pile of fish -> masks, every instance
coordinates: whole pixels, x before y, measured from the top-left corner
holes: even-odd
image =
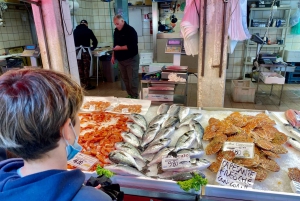
[[[202,138],[204,133],[204,129],[198,121],[203,117],[201,113],[190,113],[190,108],[173,104],[174,105],[161,104],[157,111],[157,115],[148,124],[143,115],[137,114],[131,114],[130,117],[133,123],[127,123],[130,132],[122,132],[121,135],[124,142],[115,143],[116,150],[111,152],[109,156],[110,161],[115,163],[104,167],[120,175],[142,176],[147,175],[154,168],[156,168],[157,172],[156,176],[167,179],[177,180],[178,177],[185,178],[189,172],[198,172],[209,167],[211,163],[208,160],[200,158],[204,153],[202,142]],[[163,156],[170,155],[175,157],[178,155],[176,154],[189,153],[191,158],[190,163],[179,168],[164,171],[160,168]],[[176,139],[175,134],[180,129],[185,131]],[[172,140],[174,141],[173,146],[169,146]]]

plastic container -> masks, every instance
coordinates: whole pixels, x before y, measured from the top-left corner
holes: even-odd
[[[231,89],[232,97],[234,102],[249,102],[254,103],[255,99],[255,95],[256,89],[255,87],[250,80],[232,80]]]
[[[284,84],[285,82],[285,77],[284,77],[281,75],[277,73],[271,72],[261,72],[259,76],[260,79],[266,84]]]

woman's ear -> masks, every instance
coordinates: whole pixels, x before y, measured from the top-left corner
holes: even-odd
[[[75,135],[73,134],[72,133],[72,132],[70,128],[71,119],[69,117],[66,122],[65,122],[61,128],[61,136],[65,138],[65,140],[69,140],[71,135]]]

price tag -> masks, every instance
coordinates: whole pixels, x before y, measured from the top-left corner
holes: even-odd
[[[122,111],[122,113],[129,113],[129,112],[128,108],[123,108]]]
[[[234,142],[225,142],[223,146],[223,151],[233,151],[235,153],[235,157],[238,158],[253,158],[254,156],[254,143],[250,143]]]
[[[253,187],[256,175],[256,172],[254,171],[226,160],[227,159],[223,159],[219,170],[217,174],[216,181],[217,182],[222,185],[229,186],[233,188],[242,189],[248,189]]]
[[[190,154],[188,153],[184,154],[178,154],[176,158],[170,155],[163,156],[162,159],[162,169],[173,169],[177,168],[186,167],[190,166]]]
[[[295,117],[296,115],[296,120],[299,121],[300,121],[300,115],[296,114]]]
[[[90,169],[90,168],[99,160],[95,158],[88,155],[82,153],[78,153],[74,158],[68,161],[68,165],[69,164],[76,167],[86,171]]]
[[[90,105],[89,109],[90,111],[94,111],[95,109],[95,105]]]

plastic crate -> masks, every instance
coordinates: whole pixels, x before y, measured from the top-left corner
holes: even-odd
[[[231,87],[232,98],[234,102],[249,102],[254,103],[255,99],[255,94],[256,88],[251,81],[252,80],[232,80]]]
[[[300,72],[287,72],[286,75],[285,83],[291,84],[295,84],[300,83]]]

